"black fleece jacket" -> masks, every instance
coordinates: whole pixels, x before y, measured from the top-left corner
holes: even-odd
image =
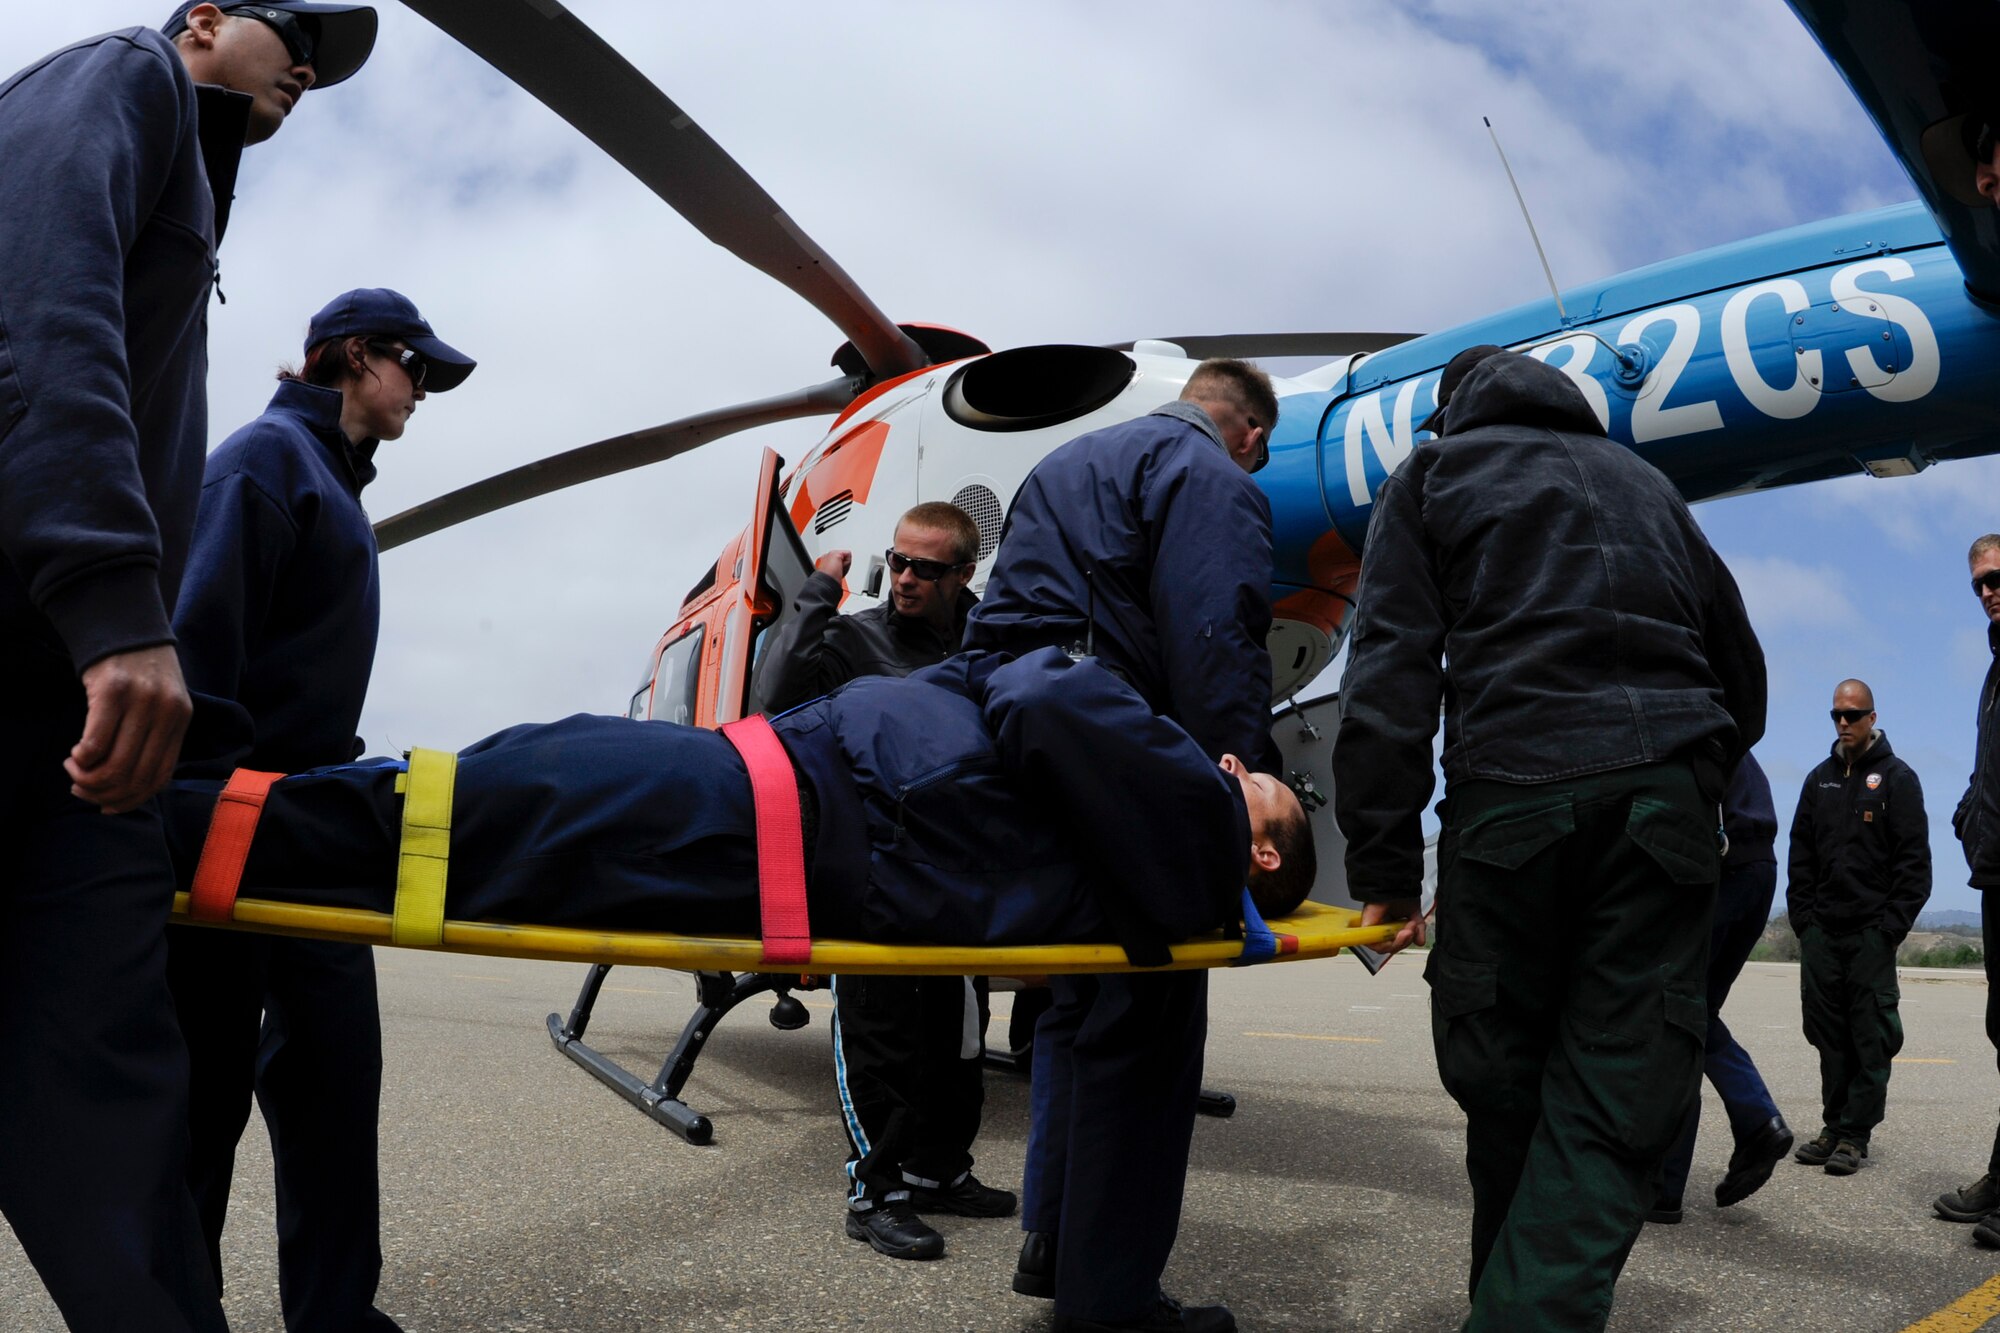
[[[1797,934],[1814,925],[1834,935],[1868,928],[1880,929],[1899,940],[1906,935],[1931,892],[1931,850],[1922,790],[1914,770],[1894,755],[1886,735],[1877,731],[1871,747],[1852,760],[1842,759],[1837,747],[1806,777],[1791,832],[1787,901],[1789,918]]]
[[[1961,842],[1970,872],[1969,885],[1981,889],[2000,887],[2000,724],[1996,724],[1996,701],[2000,701],[2000,625],[1988,626],[1989,645],[1994,656],[1982,688],[1977,716],[1974,769],[1953,817],[1953,830]]]
[[[898,615],[888,597],[877,605],[844,616],[838,613],[842,585],[830,575],[815,570],[795,598],[792,617],[763,644],[753,676],[753,700],[758,710],[775,715],[865,676],[902,676],[944,660],[958,649],[968,615],[978,600],[969,590],[960,590],[952,631],[946,633],[925,622]]]
[[[1422,442],[1383,485],[1374,501],[1342,694],[1342,719],[1334,754],[1336,816],[1346,838],[1349,890],[1362,902],[1416,897],[1422,878],[1421,812],[1433,788],[1431,744],[1442,704],[1446,783],[1479,778],[1529,784],[1631,767],[1705,749],[1722,772],[1763,735],[1767,700],[1763,656],[1733,579],[1665,475],[1608,438],[1580,392],[1565,374],[1522,354],[1501,353],[1477,365],[1453,393],[1442,437]]]

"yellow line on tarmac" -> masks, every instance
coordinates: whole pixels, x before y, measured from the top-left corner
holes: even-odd
[[[1944,1308],[1908,1326],[1902,1333],[1969,1333],[1982,1328],[2000,1313],[2000,1277],[1994,1277]]]
[[[1899,1064],[1920,1064],[1945,1065],[1958,1063],[1955,1058],[1931,1058],[1895,1057],[1892,1062]]]
[[[1285,1039],[1364,1044],[1380,1044],[1383,1039],[1376,1038],[1349,1036],[1250,1031],[1242,1034],[1246,1037],[1257,1038]]]

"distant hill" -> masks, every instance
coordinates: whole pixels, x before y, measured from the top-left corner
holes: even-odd
[[[1978,928],[1981,924],[1981,913],[1961,910],[1939,910],[1922,912],[1917,919],[1916,926],[1920,929],[1937,929],[1954,926]]]

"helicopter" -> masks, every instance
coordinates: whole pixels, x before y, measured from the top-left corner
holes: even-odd
[[[1426,336],[1369,332],[1167,337],[1115,345],[1047,344],[999,350],[950,327],[892,322],[719,145],[607,43],[552,0],[411,0],[409,5],[572,123],[714,241],[804,297],[845,335],[829,380],[570,450],[441,497],[379,524],[384,549],[540,494],[664,459],[734,431],[818,414],[835,420],[785,474],[766,456],[743,530],[693,585],[648,659],[627,713],[712,725],[756,708],[748,683],[759,637],[783,616],[814,555],[837,546],[861,551],[848,606],[881,596],[882,557],[898,514],[916,500],[952,499],[979,524],[982,575],[1003,532],[1006,503],[1035,460],[1066,440],[1171,400],[1202,355],[1314,357],[1314,368],[1276,380],[1281,412],[1261,482],[1272,503],[1275,531],[1273,674],[1288,762],[1323,785],[1330,701],[1293,699],[1333,659],[1350,619],[1373,491],[1413,447],[1446,359],[1467,344],[1494,342],[1548,361],[1575,381],[1605,426],[1699,501],[1853,474],[1909,476],[1937,462],[2000,452],[1985,417],[2000,332],[1988,299],[2000,295],[2000,225],[1992,208],[1964,196],[1969,160],[1942,160],[1984,88],[1963,53],[1993,49],[1994,16],[1973,4],[1873,15],[1858,28],[1835,5],[1796,0],[1795,13],[1857,93],[1919,192],[1919,201],[1816,222],[1648,266]],[[1339,856],[1323,840],[1323,879],[1338,880]],[[1326,882],[1314,896],[1341,903],[1341,884]]]

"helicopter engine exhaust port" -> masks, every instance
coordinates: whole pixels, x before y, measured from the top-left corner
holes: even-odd
[[[1011,349],[971,362],[953,375],[944,388],[943,405],[951,420],[975,430],[998,432],[1028,431],[1054,426],[1085,415],[1110,402],[1130,383],[1138,367],[1125,353],[1098,347],[1056,344]]]

